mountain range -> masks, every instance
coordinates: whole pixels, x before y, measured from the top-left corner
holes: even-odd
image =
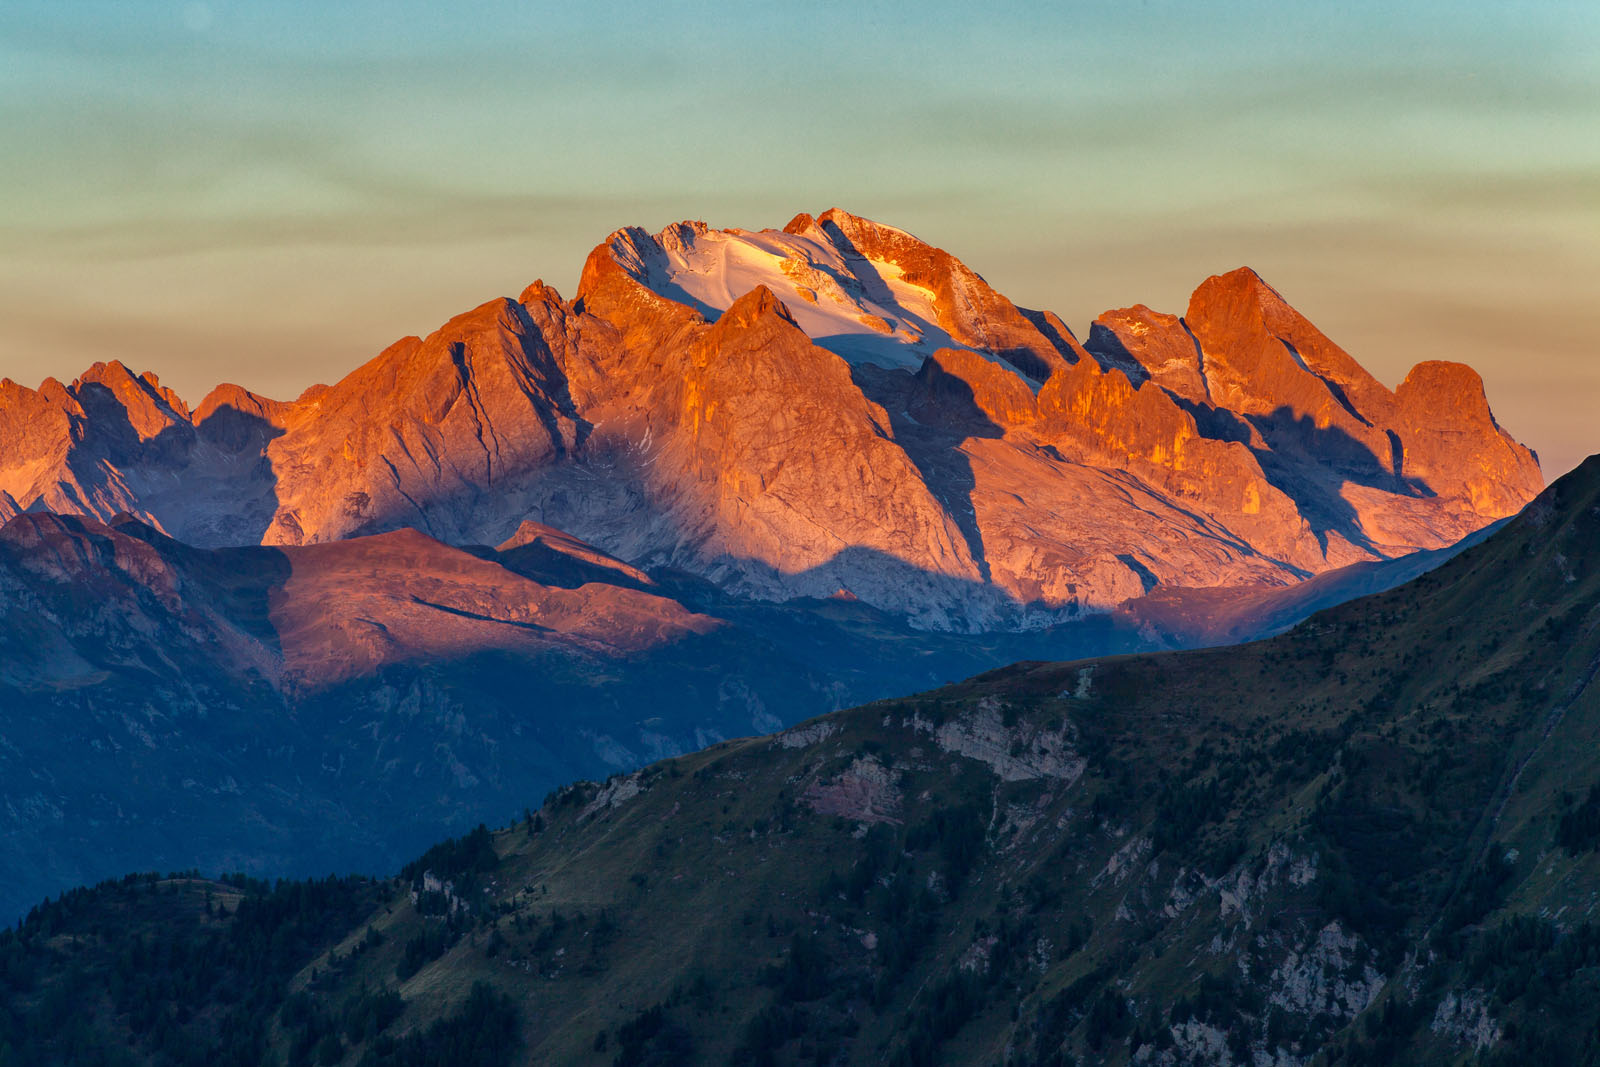
[[[944,250],[837,209],[759,233],[682,223],[657,234],[621,229],[590,253],[573,300],[540,283],[456,317],[426,338],[406,337],[336,383],[281,402],[224,384],[192,410],[154,375],[100,363],[71,382],[0,388],[0,817],[8,869],[0,913],[19,912],[44,894],[143,864],[299,875],[345,865],[388,870],[438,836],[496,817],[563,782],[624,769],[873,699],[914,692],[1021,659],[1057,659],[1244,640],[1283,630],[1318,608],[1415,578],[1518,511],[1542,486],[1536,458],[1495,424],[1476,373],[1460,364],[1424,361],[1391,393],[1246,268],[1206,280],[1181,318],[1138,307],[1102,314],[1081,344],[1056,315],[1017,307]]]
[[[1593,740],[1600,729],[1600,456],[1554,484],[1509,524],[1408,585],[1326,610],[1275,638],[1224,648],[1009,666],[932,692],[879,702],[555,791],[507,826],[438,843],[394,876],[276,884],[187,873],[128,877],[44,903],[0,939],[0,1048],[25,1062],[418,1064],[441,1063],[1041,1065],[1584,1064],[1600,1055],[1600,765]]]
[[[315,544],[412,527],[450,545],[502,544],[528,519],[553,527],[641,568],[670,567],[754,600],[849,595],[931,630],[982,632],[1036,628],[1113,608],[1154,588],[1285,585],[1335,567],[1444,546],[1520,509],[1543,485],[1535,456],[1496,426],[1477,374],[1461,364],[1422,361],[1390,392],[1247,268],[1206,280],[1181,318],[1138,306],[1101,315],[1082,345],[1054,314],[1018,308],[954,257],[903,232],[836,209],[758,233],[681,223],[656,234],[621,229],[591,253],[572,301],[540,283],[456,317],[426,338],[406,337],[339,381],[285,403],[221,385],[192,411],[152,374],[135,375],[117,362],[95,366],[70,385],[47,379],[37,391],[0,381],[0,509],[134,517],[195,547]]]

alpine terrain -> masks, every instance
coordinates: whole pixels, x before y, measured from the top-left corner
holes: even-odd
[[[903,232],[835,209],[757,233],[682,222],[659,233],[620,229],[590,254],[572,300],[539,283],[456,317],[426,338],[406,337],[339,381],[283,402],[223,384],[192,409],[154,375],[100,362],[72,383],[0,384],[0,795],[1,918],[66,887],[143,866],[303,875],[335,868],[391,869],[439,837],[493,819],[568,780],[608,774],[867,701],[923,690],[1008,663],[1226,643],[1280,632],[1315,610],[1416,577],[1519,511],[1543,486],[1536,458],[1495,424],[1477,374],[1461,364],[1424,360],[1391,392],[1247,268],[1205,280],[1181,318],[1137,307],[1102,314],[1081,343],[1054,314],[1017,307],[954,257]]]
[[[1552,486],[1506,527],[1406,586],[1319,613],[1283,635],[1247,645],[1059,663],[1024,663],[917,696],[886,700],[554,792],[498,831],[483,828],[431,848],[395,876],[276,884],[187,874],[132,876],[46,902],[0,939],[0,1052],[19,1062],[421,1064],[425,1063],[1354,1064],[1590,1064],[1600,1052],[1600,690],[1600,456]]]
[[[196,547],[315,544],[411,527],[450,545],[502,544],[531,518],[640,567],[669,566],[757,600],[847,594],[937,631],[1019,630],[1113,608],[1154,588],[1289,584],[1334,567],[1447,545],[1523,506],[1543,485],[1534,456],[1495,425],[1477,375],[1462,364],[1424,361],[1390,392],[1247,268],[1204,281],[1182,319],[1138,306],[1101,315],[1081,345],[1055,315],[1018,308],[955,258],[900,231],[835,210],[759,234],[683,222],[656,235],[621,229],[591,253],[573,301],[540,284],[457,317],[426,339],[404,338],[340,381],[282,403],[222,385],[192,411],[153,376],[98,364],[73,384],[0,385],[0,506],[111,518],[123,512]]]

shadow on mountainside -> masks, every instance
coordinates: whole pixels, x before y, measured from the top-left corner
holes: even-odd
[[[1088,338],[1084,343],[1085,348],[1104,371],[1120,370],[1137,390],[1152,378],[1148,369],[1130,353],[1116,332],[1095,321],[1091,326]],[[1172,397],[1181,403],[1181,398]],[[1200,348],[1196,342],[1197,354]]]
[[[767,626],[704,619],[665,642],[631,652],[477,613],[477,647],[449,646],[422,660],[398,657],[331,685],[286,684],[255,669],[285,652],[297,614],[277,614],[289,590],[300,556],[342,547],[195,549],[124,516],[111,527],[86,518],[28,515],[12,537],[0,538],[0,576],[36,591],[0,609],[0,861],[16,874],[0,891],[0,914],[9,915],[47,894],[134,868],[240,870],[263,876],[318,874],[330,869],[388,870],[439,836],[505,817],[567,780],[596,778],[732,737],[768,732],[852,702],[901,691],[903,674],[931,665],[896,639],[863,654],[860,627],[799,637],[792,610],[774,608]],[[302,606],[331,614],[337,640],[348,622],[385,641],[390,617],[358,618],[335,597]],[[45,660],[66,646],[89,660],[70,680]],[[396,610],[438,614],[443,627],[463,614],[453,604],[431,605],[411,599]],[[493,566],[439,544],[437,551],[478,571]],[[61,634],[44,640],[40,619],[66,620]],[[840,680],[824,668],[849,660]],[[808,645],[802,657],[788,652],[791,640]]]
[[[1361,525],[1355,510],[1339,493],[1346,482],[1401,496],[1425,498],[1437,495],[1426,482],[1403,473],[1404,446],[1395,430],[1385,429],[1387,444],[1380,456],[1368,444],[1335,427],[1319,427],[1312,418],[1284,405],[1264,414],[1238,414],[1166,389],[1169,398],[1192,417],[1202,437],[1247,445],[1271,484],[1294,500],[1326,552],[1330,536],[1335,533],[1365,550],[1377,548]],[[1097,324],[1086,347],[1105,369],[1122,370],[1136,387],[1152,379],[1148,371],[1128,350],[1114,331]],[[1355,408],[1340,383],[1312,371],[1291,343],[1280,340],[1295,363],[1318,380],[1349,415],[1367,427],[1374,425]],[[1196,369],[1203,366],[1204,357],[1197,340],[1189,333],[1195,351]]]
[[[113,390],[98,381],[80,383],[76,395],[86,417],[72,420],[79,444],[68,451],[67,463],[77,487],[64,481],[59,489],[78,511],[107,518],[132,503],[168,531],[192,544],[259,544],[277,510],[276,479],[266,455],[268,443],[285,432],[258,414],[224,403],[196,425],[184,420],[181,414],[153,435],[143,436],[131,420],[129,410]],[[120,490],[121,485],[132,491],[134,499],[127,499]]]
[[[853,242],[834,221],[830,220],[820,224],[830,242],[845,260],[850,272],[846,275],[832,275],[834,281],[847,291],[855,289],[869,300],[883,307],[896,309],[902,318],[915,326],[920,333],[945,335],[944,329],[936,322],[931,322],[912,313],[901,305],[873,262]]]
[[[1341,487],[1349,483],[1400,496],[1430,497],[1436,494],[1424,481],[1392,472],[1393,456],[1379,457],[1367,445],[1338,427],[1319,427],[1310,416],[1297,414],[1289,407],[1280,407],[1265,416],[1244,416],[1266,444],[1249,446],[1270,483],[1294,500],[1326,552],[1330,535],[1336,533],[1358,547],[1379,555],[1384,554],[1361,524],[1354,506],[1341,495]]]
[[[95,668],[67,685],[15,683],[16,666],[51,646],[37,638],[41,612],[0,607],[0,650],[10,673],[0,676],[0,859],[33,873],[4,887],[0,907],[18,910],[47,893],[135,868],[242,870],[261,875],[310,875],[332,868],[386,870],[430,841],[515,812],[563,781],[606,774],[731,737],[768,732],[834,708],[928,688],[1020,660],[1065,660],[1150,649],[1158,641],[1127,611],[1075,617],[1070,607],[1016,604],[985,583],[929,574],[885,554],[852,548],[814,571],[819,596],[762,603],[691,577],[656,572],[660,594],[721,623],[635,652],[555,645],[556,637],[507,622],[504,643],[457,648],[421,661],[399,659],[330,685],[286,692],[256,670],[257,659],[281,658],[287,637],[273,608],[288,592],[299,552],[338,552],[340,547],[199,549],[173,541],[134,519],[120,519],[110,529],[89,519],[51,517],[105,574],[88,585],[17,565],[18,542],[0,538],[0,566],[29,584],[54,619],[77,617],[86,596],[98,609],[71,638]],[[885,590],[920,584],[955,613],[988,603],[996,623],[1026,621],[1031,630],[969,634],[929,632],[854,598],[829,596],[842,574],[875,574]],[[333,596],[308,605],[360,628],[361,639],[385,640],[385,618],[358,619]],[[143,541],[176,570],[175,581],[133,560],[119,537]],[[256,652],[216,628],[218,617],[255,641]],[[483,567],[483,558],[440,545],[437,550]],[[464,620],[446,610],[439,619],[485,626],[500,619]]]
[[[1061,334],[1056,325],[1045,312],[1022,307],[1018,305],[1017,310],[1056,350],[1068,364],[1075,364],[1081,356],[1068,339]]]
[[[86,416],[79,427],[84,443],[89,445],[90,459],[129,457],[136,462],[158,465],[168,465],[186,459],[196,434],[190,424],[180,421],[169,424],[156,434],[145,439],[133,425],[126,408],[113,390],[101,382],[80,382],[76,390],[76,397]],[[84,472],[75,467],[73,471],[81,476]]]
[[[979,408],[969,383],[951,375],[941,375],[936,393],[921,389],[918,382],[903,372],[885,371],[870,365],[851,365],[852,380],[868,399],[888,412],[895,441],[917,469],[923,481],[962,534],[972,558],[986,583],[992,578],[980,530],[976,520],[972,496],[977,484],[970,460],[958,447],[969,436],[1000,438],[1004,431]],[[919,412],[917,418],[907,414],[913,407]]]
[[[285,433],[284,429],[255,413],[242,410],[224,402],[196,424],[196,433],[243,477],[230,478],[226,486],[218,486],[217,491],[235,492],[241,487],[248,487],[248,494],[235,501],[231,522],[225,518],[216,523],[204,543],[248,545],[260,544],[272,524],[278,508],[277,476],[268,457],[269,444]]]
[[[484,546],[461,546],[462,550],[500,565],[516,574],[545,586],[567,589],[577,589],[591,583],[601,583],[648,593],[660,592],[646,582],[640,581],[616,567],[607,566],[566,553],[538,541],[506,549],[496,549]]]
[[[257,546],[217,549],[196,548],[167,536],[134,517],[125,515],[115,517],[108,525],[119,534],[148,543],[165,558],[177,564],[186,581],[202,588],[185,587],[184,595],[204,597],[204,603],[276,655],[282,654],[278,631],[271,617],[273,595],[285,585],[293,572],[290,557],[280,548]]]

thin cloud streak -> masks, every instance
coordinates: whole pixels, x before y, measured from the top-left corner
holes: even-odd
[[[1600,9],[1590,4],[1297,6],[1177,2],[917,6],[872,2],[730,8],[699,0],[577,8],[515,4],[211,3],[209,24],[185,28],[183,3],[16,0],[0,13],[0,281],[0,372],[22,380],[71,375],[124,345],[190,394],[225,376],[284,395],[341,372],[400,333],[426,331],[451,314],[541,276],[569,290],[589,248],[617,226],[703,218],[714,225],[781,226],[794,212],[838,205],[900,225],[959,255],[1020,303],[1056,309],[1078,328],[1106,307],[1138,301],[1176,311],[1203,276],[1249,261],[1391,385],[1420,347],[1441,348],[1481,369],[1503,420],[1551,459],[1600,447],[1600,439],[1559,414],[1574,389],[1595,332],[1590,296],[1600,257]],[[1550,375],[1554,419],[1521,416],[1509,391]],[[85,325],[85,305],[117,329]]]

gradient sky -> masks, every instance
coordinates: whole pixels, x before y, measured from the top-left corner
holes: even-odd
[[[1138,302],[1178,313],[1203,277],[1248,263],[1389,386],[1421,358],[1461,359],[1480,369],[1501,424],[1539,451],[1552,478],[1600,445],[1600,2],[1132,1],[1013,4],[1000,11],[969,3],[494,3],[8,0],[0,8],[0,374],[31,385],[111,357],[156,373],[193,403],[222,379],[285,398],[343,374],[393,340],[542,277],[570,296],[586,253],[616,227],[701,217],[714,226],[762,227],[835,205],[905,228],[955,253],[1018,303],[1057,310],[1081,336],[1099,311]]]

